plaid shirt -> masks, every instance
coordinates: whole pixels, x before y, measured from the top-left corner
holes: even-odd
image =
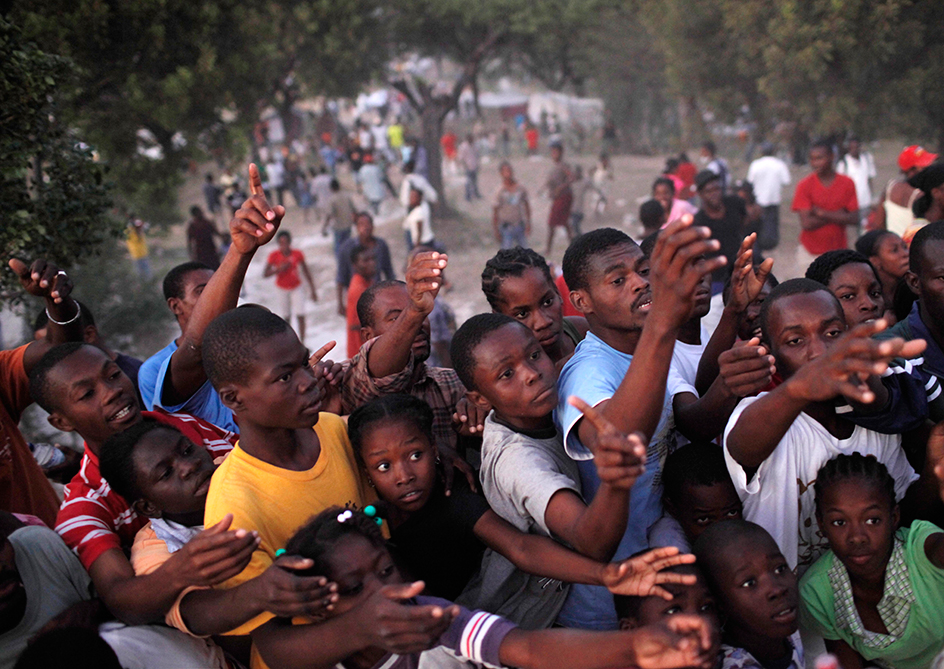
[[[905,559],[904,543],[900,535],[894,537],[894,547],[886,567],[883,597],[877,605],[877,610],[888,631],[888,635],[870,631],[864,628],[854,602],[851,584],[847,570],[840,560],[836,559],[829,571],[829,575],[835,601],[835,611],[836,625],[838,629],[847,629],[852,634],[862,638],[866,645],[877,650],[886,648],[899,639],[906,629],[912,604],[916,601]]]
[[[433,433],[437,443],[455,449],[457,444],[457,433],[453,426],[452,417],[458,401],[466,395],[466,390],[453,369],[426,366],[423,362],[416,365],[411,351],[409,362],[402,371],[379,379],[371,376],[367,361],[369,349],[376,343],[376,338],[363,344],[358,353],[351,359],[343,363],[344,369],[341,387],[342,412],[346,415],[373,399],[386,394],[405,393],[423,400],[431,407],[434,415]]]

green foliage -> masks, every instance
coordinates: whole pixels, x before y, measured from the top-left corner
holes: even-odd
[[[122,225],[107,216],[110,201],[104,166],[94,160],[92,153],[62,121],[59,114],[61,97],[72,88],[73,66],[68,59],[43,53],[34,45],[24,41],[18,29],[0,18],[0,90],[4,104],[0,120],[0,200],[4,205],[0,212],[0,255],[5,259],[15,255],[25,258],[46,257],[65,267],[96,253],[104,241],[121,233]],[[12,273],[0,272],[0,295],[9,296],[17,293],[18,284]]]

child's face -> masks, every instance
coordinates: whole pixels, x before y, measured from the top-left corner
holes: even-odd
[[[291,242],[290,238],[286,236],[278,237],[278,246],[280,250],[284,255],[288,255],[291,250]]]
[[[384,548],[375,546],[364,537],[357,535],[348,535],[341,539],[335,546],[328,559],[329,568],[326,577],[337,584],[338,600],[335,605],[333,615],[338,616],[352,609],[383,586],[401,584],[403,580],[389,552]]]
[[[146,433],[135,448],[133,456],[136,481],[144,500],[149,508],[147,515],[155,516],[162,513],[176,516],[186,514],[203,514],[211,477],[215,469],[209,452],[204,448],[196,445],[176,430],[166,429],[156,429]]]
[[[728,544],[714,562],[714,578],[718,585],[718,594],[721,611],[728,617],[728,623],[755,635],[773,639],[787,638],[797,630],[798,591],[796,578],[772,537],[755,535],[743,537]]]
[[[666,213],[670,211],[672,206],[672,202],[674,198],[674,191],[668,184],[660,183],[653,188],[652,196],[655,200],[659,201]]]
[[[698,580],[694,585],[670,584],[662,585],[673,595],[671,602],[657,596],[645,597],[640,603],[636,618],[625,618],[620,621],[620,628],[625,630],[661,623],[678,614],[702,617],[712,631],[713,647],[713,654],[717,654],[720,641],[720,622],[716,604],[700,572],[696,569],[686,569],[673,571],[698,574]]]
[[[207,269],[198,269],[190,272],[185,276],[183,288],[183,296],[179,298],[169,298],[168,304],[172,311],[179,320],[186,322],[189,318],[195,306],[207,284],[212,277],[214,271]]]
[[[550,350],[559,342],[562,332],[563,314],[562,310],[563,304],[562,299],[555,286],[549,282],[543,272],[536,268],[529,268],[519,277],[508,277],[503,280],[499,289],[500,313],[516,319],[528,327],[545,350]]]
[[[845,330],[844,315],[836,303],[836,299],[825,289],[812,293],[791,295],[778,300],[768,311],[768,327],[771,351],[777,360],[777,369],[784,378],[791,376],[804,364],[817,358],[832,346]]]
[[[887,493],[873,483],[855,479],[840,481],[826,489],[820,502],[821,512],[816,515],[820,530],[827,539],[832,550],[853,577],[864,578],[882,577],[893,547],[893,537],[898,525],[899,513],[895,501],[889,499]]]
[[[761,338],[762,334],[760,322],[760,316],[761,308],[771,290],[771,286],[769,282],[765,283],[757,297],[750,303],[745,311],[740,315],[738,327],[739,327],[738,336],[742,341],[747,341],[754,337]]]
[[[403,310],[408,308],[410,301],[406,286],[397,284],[386,288],[376,293],[372,309],[373,326],[369,328],[364,328],[365,340],[382,335],[393,327]],[[427,317],[414,340],[412,347],[415,362],[419,363],[426,360],[430,353],[430,336],[431,328],[429,319]]]
[[[50,417],[50,423],[58,429],[78,432],[86,441],[99,444],[112,435],[121,432],[141,420],[141,410],[133,384],[115,363],[101,349],[84,345],[62,361],[50,371],[48,381],[56,396],[56,406]]]
[[[557,377],[555,366],[529,329],[516,324],[509,323],[486,336],[472,352],[476,361],[473,377],[477,390],[473,395],[480,395],[485,398],[502,418],[513,425],[527,429],[531,427],[541,427],[557,405],[558,397],[556,385]]]
[[[369,477],[380,497],[404,512],[413,513],[423,508],[429,499],[436,483],[436,448],[431,445],[427,436],[412,421],[392,419],[388,421],[375,423],[366,433],[361,444],[361,454]]]
[[[649,261],[638,246],[626,243],[614,246],[591,258],[588,276],[588,289],[576,291],[578,309],[592,317],[605,328],[628,331],[641,331],[651,307],[651,291],[649,281]]]
[[[909,253],[907,244],[897,235],[893,233],[889,233],[882,236],[877,246],[877,254],[869,259],[882,271],[897,279],[905,275],[909,268]]]
[[[372,279],[376,274],[376,259],[373,253],[366,252],[358,255],[354,260],[353,267],[356,273],[368,279]]]
[[[297,429],[310,428],[316,424],[324,395],[322,384],[316,381],[314,373],[308,364],[310,353],[290,328],[259,343],[256,347],[256,359],[251,363],[245,384],[232,384],[232,393],[221,391],[221,396],[241,418],[261,427]]]
[[[682,527],[691,544],[712,524],[726,520],[738,519],[742,518],[742,504],[731,482],[727,481],[708,485],[696,485],[687,483],[682,486],[679,500],[666,500],[669,511]]]
[[[861,323],[874,320],[882,316],[885,309],[882,287],[871,267],[864,263],[848,263],[837,268],[830,277],[828,288],[838,299],[842,307],[848,327],[853,327]]]

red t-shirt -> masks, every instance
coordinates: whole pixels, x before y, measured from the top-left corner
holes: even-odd
[[[692,163],[688,162],[684,162],[679,164],[677,171],[677,176],[682,180],[683,184],[682,190],[677,193],[678,199],[689,199],[694,193],[694,180],[697,173],[697,167]]]
[[[279,268],[285,262],[291,263],[289,267],[283,271],[276,272],[276,286],[285,290],[293,290],[302,284],[298,273],[298,265],[304,262],[304,256],[301,251],[291,248],[289,256],[286,257],[281,250],[276,249],[268,255],[267,264]]]
[[[360,331],[360,322],[357,313],[357,303],[361,296],[373,283],[356,272],[352,277],[348,290],[346,312],[347,334],[347,358],[354,358],[363,343]]]
[[[457,138],[455,134],[447,133],[441,137],[441,144],[447,157],[451,159],[455,157],[457,151],[456,147]]]
[[[830,212],[837,211],[853,212],[859,211],[854,182],[847,176],[836,174],[829,188],[825,187],[814,172],[801,180],[797,185],[792,206],[793,211],[808,211],[814,206]],[[828,251],[848,248],[845,226],[834,223],[829,223],[815,230],[801,230],[800,241],[809,254],[819,255]]]
[[[538,130],[534,128],[530,128],[525,131],[525,136],[528,148],[528,149],[533,151],[537,149],[538,144],[539,134]]]
[[[56,520],[56,530],[67,544],[78,556],[84,567],[89,570],[97,558],[112,548],[130,548],[138,531],[148,523],[148,518],[139,516],[123,497],[114,492],[101,476],[98,457],[86,447],[79,472],[65,488],[64,500]],[[215,459],[230,452],[238,439],[237,435],[190,415],[145,411],[143,415],[175,427],[195,444],[204,446]]]

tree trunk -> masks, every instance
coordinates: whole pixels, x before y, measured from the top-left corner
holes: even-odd
[[[443,134],[444,120],[444,114],[440,105],[433,103],[429,103],[423,109],[419,110],[421,141],[427,152],[428,170],[428,179],[431,185],[440,196],[438,202],[433,208],[436,213],[440,213],[444,210],[445,196],[442,168],[442,158],[440,140]]]

